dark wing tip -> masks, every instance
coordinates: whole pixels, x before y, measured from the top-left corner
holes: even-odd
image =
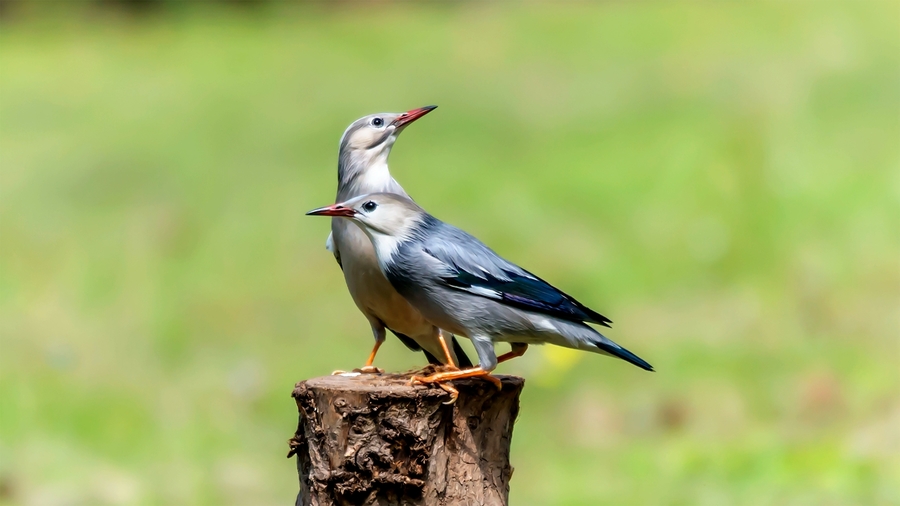
[[[584,321],[597,324],[611,329],[612,320],[597,312],[587,307],[576,300],[569,297],[571,301],[575,303],[577,307],[589,317],[584,319]]]
[[[655,372],[653,366],[633,353],[626,349],[621,347],[615,347],[602,342],[596,342],[595,345],[602,350],[616,357],[626,361],[646,371]]]

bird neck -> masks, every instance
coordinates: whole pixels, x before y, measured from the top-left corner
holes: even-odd
[[[342,153],[339,159],[337,201],[339,202],[362,195],[370,193],[382,192],[395,193],[408,196],[402,187],[392,178],[388,165],[389,150],[385,150],[372,156],[362,156],[351,153],[346,156]]]
[[[385,273],[394,260],[400,250],[416,241],[421,240],[426,229],[430,226],[426,222],[433,218],[426,214],[400,217],[391,225],[391,233],[354,221],[369,238],[372,243],[380,269]]]
[[[353,221],[368,237],[372,244],[378,265],[381,271],[386,274],[388,267],[392,262],[394,256],[400,245],[402,238],[391,236],[380,231],[374,230],[358,222]]]

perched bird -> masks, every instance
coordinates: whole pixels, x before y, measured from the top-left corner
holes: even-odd
[[[372,364],[379,348],[385,339],[386,329],[390,330],[412,351],[424,350],[429,363],[471,366],[471,362],[454,337],[450,336],[452,349],[448,348],[440,329],[430,323],[392,287],[380,270],[372,244],[363,231],[346,220],[334,218],[332,222],[332,230],[326,242],[326,248],[333,253],[343,272],[346,283],[353,300],[369,322],[375,339],[375,344],[365,365],[361,370],[368,372],[378,371]],[[366,116],[353,122],[342,135],[339,151],[337,203],[361,195],[376,192],[396,193],[408,198],[408,194],[392,177],[388,168],[388,156],[400,133],[411,123],[433,110],[437,106],[428,106],[402,113],[385,113]]]
[[[529,344],[548,343],[617,357],[648,371],[654,370],[650,364],[595,330],[588,323],[609,326],[611,321],[533,274],[502,258],[473,236],[430,215],[415,203],[402,195],[376,193],[361,196],[330,206],[313,210],[306,214],[337,217],[353,222],[361,228],[373,243],[380,269],[396,290],[415,306],[428,321],[445,330],[471,339],[478,353],[480,366],[458,371],[442,372],[413,379],[423,383],[439,383],[455,379],[480,376],[498,383],[489,373],[501,362],[524,354]],[[494,342],[511,342],[512,351],[499,357],[495,355]]]

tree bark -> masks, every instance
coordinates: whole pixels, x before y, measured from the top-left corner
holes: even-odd
[[[512,468],[509,463],[509,449],[524,379],[511,376],[499,376],[504,387],[499,391],[489,382],[477,379],[453,381],[460,395],[454,405],[444,405],[450,395],[435,386],[408,386],[408,376],[365,374],[357,376],[325,376],[297,383],[293,393],[299,412],[299,424],[288,457],[296,454],[300,483],[297,505],[310,506],[341,505],[506,505]]]

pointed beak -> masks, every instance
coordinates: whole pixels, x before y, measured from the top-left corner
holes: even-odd
[[[405,112],[395,119],[392,124],[397,128],[403,127],[413,122],[438,107],[433,105],[431,106],[427,106]]]
[[[353,217],[357,213],[352,208],[346,207],[341,204],[334,204],[334,205],[318,208],[307,212],[306,215],[319,216]]]

